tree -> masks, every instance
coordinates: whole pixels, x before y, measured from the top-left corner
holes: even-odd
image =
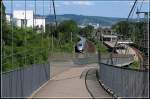
[[[144,31],[145,27],[144,29],[145,25],[143,22],[132,22],[131,24],[130,22],[130,26],[131,26],[129,30],[131,32],[129,32],[133,41],[138,44],[140,40],[142,40],[144,37]]]
[[[62,35],[64,40],[66,41],[64,42],[68,42],[73,38],[74,41],[74,37],[75,38],[78,31],[78,27],[76,22],[73,20],[66,20],[62,22],[61,22],[58,27],[59,28],[57,28],[60,33],[63,33],[59,35]]]
[[[116,30],[114,31],[117,32],[119,34],[124,36],[125,38],[129,36],[129,22],[125,21],[121,21],[112,26],[112,29]]]
[[[45,32],[47,36],[52,36],[53,35],[55,31],[55,27],[54,24],[50,23],[45,25],[47,26],[45,27],[45,29],[46,27]]]
[[[92,33],[94,29],[94,27],[90,25],[88,25],[85,27],[80,29],[79,34],[88,38],[92,37]]]
[[[129,37],[134,41],[132,42],[135,42],[138,46],[139,44],[142,38],[143,40],[144,36],[144,31],[146,26],[145,26],[144,22],[131,22],[125,21],[121,21],[117,23],[112,26],[112,30],[113,29],[119,34],[126,38],[130,38]]]

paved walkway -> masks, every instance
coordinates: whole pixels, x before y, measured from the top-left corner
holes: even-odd
[[[53,98],[51,97],[60,98],[60,97],[63,98],[67,97],[76,98],[74,97],[83,98],[92,98],[88,91],[87,90],[85,84],[85,77],[83,80],[83,77],[81,78],[84,74],[85,71],[91,68],[96,68],[92,65],[93,66],[89,65],[85,65],[87,66],[74,67],[70,69],[65,71],[62,73],[55,76],[42,88],[32,97],[36,98],[34,97],[39,98]],[[102,93],[106,92],[104,91],[104,89]],[[105,94],[104,95],[105,97]]]

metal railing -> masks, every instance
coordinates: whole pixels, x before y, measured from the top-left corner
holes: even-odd
[[[106,88],[112,91],[116,96],[121,97],[148,97],[148,71],[144,70],[139,70],[131,69],[123,67],[119,67],[117,66],[104,63],[101,62],[101,57],[99,53],[99,78],[100,82],[104,84],[105,88]]]
[[[111,58],[110,55],[111,54],[104,54],[102,55],[101,56],[101,63],[103,63],[111,65],[113,64],[117,66],[122,67],[126,66],[130,64],[134,61],[134,57],[131,55],[126,55],[116,54],[112,54]],[[74,63],[79,64],[85,64],[94,63],[98,63],[99,62],[98,58],[98,54],[96,53],[89,53],[85,54],[78,54],[74,55],[77,57],[74,59]]]
[[[44,18],[45,14],[45,10],[47,9],[47,14],[52,14],[51,8],[52,2],[51,0],[20,0],[1,0],[1,4],[4,4],[5,8],[6,9],[1,9],[1,12],[10,13],[9,20],[7,20],[8,25],[2,21],[1,22],[2,25],[5,24],[8,26],[1,28],[1,48],[1,59],[1,81],[2,85],[1,94],[2,98],[17,97],[25,97],[25,98],[29,96],[42,85],[47,81],[50,79],[50,64],[51,63],[47,62],[49,56],[49,52],[52,48],[50,42],[50,38],[45,37],[47,33],[48,34],[51,35],[51,30],[47,31],[47,32],[43,30],[39,31],[35,29],[38,25],[37,18],[40,10],[42,12],[40,16],[42,20],[40,24],[43,26],[45,25],[45,21],[43,19]],[[19,16],[25,20],[29,19],[27,23],[25,21],[22,28],[20,25],[21,19],[16,17],[15,11],[19,11],[16,9],[18,9],[24,14],[21,16]],[[1,15],[1,19],[5,19],[5,15]],[[21,10],[16,6],[21,5],[22,10]],[[44,40],[48,41],[46,44]],[[33,13],[29,13],[30,10]],[[22,15],[18,13],[17,13],[17,15]],[[46,8],[45,4],[47,4]],[[35,42],[36,44],[33,43]]]
[[[26,97],[24,98],[28,97],[36,90],[47,81],[50,79],[50,67],[49,63],[44,63],[46,64],[34,64],[30,66],[28,66],[18,69],[12,71],[6,72],[1,75],[2,79],[1,77],[2,83],[2,95],[3,99],[5,97],[9,98],[7,97]]]

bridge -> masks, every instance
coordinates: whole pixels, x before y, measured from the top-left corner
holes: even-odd
[[[29,67],[26,67],[22,69],[9,72],[2,75],[3,87],[3,94],[1,94],[5,97],[9,96],[10,97],[17,97],[42,98],[47,97],[51,98],[54,97],[58,98],[63,97],[78,97],[82,98],[86,97],[90,98],[103,97],[111,97],[126,96],[130,97],[147,96],[148,93],[145,93],[148,87],[147,87],[143,85],[147,85],[148,80],[147,75],[147,71],[127,69],[126,67],[122,68],[121,68],[115,64],[113,65],[104,62],[103,58],[97,58],[101,56],[95,54],[88,56],[89,55],[82,56],[82,59],[77,57],[73,57],[74,55],[61,54],[60,56],[59,54],[59,59],[55,58],[55,60],[50,60],[50,63],[47,64],[33,65]],[[124,90],[120,89],[124,87],[125,87]],[[102,71],[104,70],[108,71],[106,72]],[[105,79],[109,77],[109,80]],[[140,89],[136,90],[134,90],[138,88]],[[125,86],[124,85],[125,83],[127,85]],[[115,89],[115,93],[114,91],[113,89]],[[119,92],[122,90],[123,92]],[[132,92],[130,91],[128,90],[132,90]],[[116,62],[119,63],[119,61]],[[113,82],[112,84],[110,83]],[[130,87],[133,86],[132,88]]]
[[[25,0],[23,2],[25,10],[16,12],[14,14],[14,0],[9,1],[11,8],[11,12],[10,21],[6,20],[5,12],[5,8],[3,4],[4,1],[1,2],[1,11],[5,15],[1,15],[2,20],[1,25],[2,25],[1,34],[1,43],[2,47],[1,52],[2,52],[1,57],[2,66],[1,79],[1,83],[2,87],[1,92],[1,97],[4,98],[71,98],[112,98],[133,97],[138,98],[140,97],[145,98],[149,97],[149,86],[148,82],[149,74],[149,68],[144,68],[144,61],[143,53],[136,48],[129,45],[135,43],[130,40],[116,40],[117,36],[107,35],[103,35],[103,38],[111,38],[111,41],[97,40],[95,45],[94,40],[87,37],[84,38],[72,32],[72,30],[68,28],[74,26],[72,23],[67,29],[62,27],[63,25],[67,27],[66,23],[59,23],[58,25],[55,5],[56,7],[54,0],[47,1],[43,0],[42,1],[34,0],[32,3],[32,11],[27,11],[29,1]],[[79,53],[75,52],[74,47],[77,42],[78,37],[85,41],[85,48],[83,53]],[[101,52],[97,47],[96,44],[100,45],[102,44],[112,50],[105,53]],[[47,23],[45,26],[46,22],[44,12],[45,10],[49,11],[49,15],[54,14],[52,23],[50,18]],[[134,64],[135,61],[140,61],[141,69],[130,68],[130,66]],[[41,10],[41,8],[43,12],[43,16],[38,16],[37,10]],[[44,8],[45,3],[49,3],[49,9]],[[131,13],[137,1],[136,0],[131,11],[128,18],[129,19]],[[43,7],[37,7],[38,4]],[[69,30],[64,32],[64,29]],[[126,49],[119,49],[123,47]]]

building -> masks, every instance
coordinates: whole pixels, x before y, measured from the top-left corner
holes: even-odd
[[[11,20],[12,15],[10,14],[6,14],[6,18],[8,23],[12,21]]]
[[[34,15],[34,12],[31,10],[25,10],[27,11],[23,10],[14,10],[12,14],[13,15],[8,14],[6,15],[7,21],[11,22],[9,21],[12,19],[14,24],[19,27],[23,27],[22,28],[26,26],[26,27],[30,27],[34,28],[39,32],[40,31],[44,31],[45,33],[45,18],[43,17]]]
[[[118,37],[117,35],[106,35],[102,34],[101,37],[103,41],[105,41],[116,42]]]
[[[87,27],[85,26],[87,25],[78,25],[78,27],[83,28]]]
[[[98,29],[100,26],[100,24],[94,23],[90,23],[86,24],[82,24],[78,25],[78,27],[83,28],[84,28],[88,25],[90,25],[94,27],[94,29]]]
[[[45,27],[46,21],[45,23],[45,18],[40,16],[33,16],[35,17],[34,21],[34,25],[36,29],[38,32],[43,30],[45,33]]]
[[[102,39],[102,35],[118,35],[115,33],[114,32],[111,28],[112,27],[107,27],[109,26],[105,27],[107,26],[101,26],[96,29],[95,30],[93,34],[93,38],[94,37],[98,40]],[[107,37],[106,36],[106,38],[107,38]]]

